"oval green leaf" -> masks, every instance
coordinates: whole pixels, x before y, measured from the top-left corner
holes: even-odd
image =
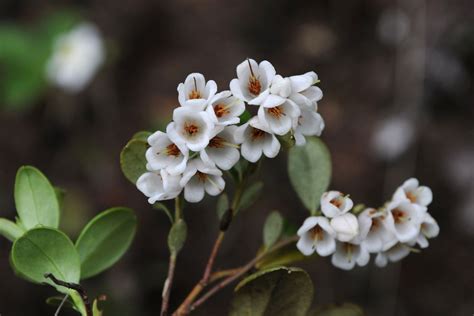
[[[23,235],[24,231],[22,228],[15,223],[7,219],[1,218],[0,219],[0,234],[12,242]]]
[[[145,154],[148,147],[147,142],[140,139],[131,139],[123,149],[120,155],[120,159],[121,169],[124,174],[126,178],[134,184],[136,184],[136,182],[141,175],[147,171],[146,166],[146,159]]]
[[[168,235],[168,246],[172,254],[177,254],[182,248],[183,247],[187,237],[187,226],[183,219],[178,219],[172,226]]]
[[[314,214],[319,206],[321,196],[327,189],[329,185],[331,177],[331,161],[330,154],[325,144],[319,138],[311,137],[306,137],[307,143],[303,146],[295,146],[289,151],[288,166],[288,173],[292,185],[305,207],[313,214]]]
[[[147,142],[148,138],[148,137],[152,135],[152,133],[148,131],[140,131],[136,133],[132,136],[132,139],[135,139],[140,140],[146,142]]]
[[[313,297],[313,286],[311,280],[305,271],[301,269],[295,268],[278,267],[278,268],[271,269],[258,272],[248,277],[239,283],[235,290],[236,292],[231,304],[230,316],[261,316],[265,315],[280,316],[305,316],[311,304]]]
[[[91,277],[107,269],[119,260],[129,247],[135,235],[137,219],[133,211],[127,208],[118,207],[107,210],[99,214],[88,223],[81,233],[76,243],[76,248],[79,254],[81,263],[81,271],[82,279]]]
[[[282,217],[278,211],[273,211],[268,215],[264,225],[263,234],[263,239],[265,247],[268,248],[272,246],[280,237],[283,231],[284,226],[284,222]]]
[[[47,227],[57,228],[59,224],[60,214],[60,209],[55,189],[41,171],[31,166],[23,166],[18,171],[16,177],[14,193],[15,202],[18,214],[23,225],[27,230],[39,225]]]
[[[11,254],[11,263],[16,273],[20,276],[36,283],[41,283],[46,282],[57,288],[59,292],[67,293],[67,289],[53,284],[50,280],[45,278],[44,274],[51,273],[57,278],[63,281],[74,283],[78,283],[80,278],[80,261],[79,256],[71,240],[65,234],[58,230],[44,227],[42,228],[36,228],[28,231],[14,242]]]

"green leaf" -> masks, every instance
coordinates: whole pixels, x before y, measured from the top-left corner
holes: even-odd
[[[137,139],[131,139],[123,149],[120,156],[121,169],[125,176],[128,180],[135,184],[139,177],[146,172],[146,159],[145,154],[148,147],[147,143],[145,141]]]
[[[270,253],[270,254],[266,255],[259,261],[255,265],[257,269],[268,269],[280,266],[284,266],[296,263],[311,258],[303,255],[297,248],[296,250],[295,242],[291,244],[286,246]]]
[[[250,112],[246,110],[239,116],[240,120],[239,125],[242,125],[248,122],[252,116]]]
[[[284,222],[282,217],[278,211],[273,211],[268,215],[264,225],[263,234],[263,239],[265,247],[269,248],[278,240],[281,235],[283,231],[284,226]]]
[[[278,267],[278,268],[260,271],[248,277],[239,283],[235,289],[236,293],[231,303],[230,316],[245,316],[249,315],[256,316],[270,315],[275,316],[305,316],[311,304],[313,297],[313,286],[311,280],[305,271],[301,269],[295,268]]]
[[[42,227],[44,228],[36,228],[28,231],[14,242],[11,253],[11,262],[14,269],[18,275],[36,283],[41,283],[46,282],[57,288],[59,292],[68,293],[67,289],[56,285],[50,280],[43,277],[47,273],[51,273],[57,278],[65,282],[78,283],[80,278],[80,261],[79,256],[71,240],[63,233],[56,229]]]
[[[98,301],[96,298],[93,303],[93,307],[92,305],[93,311],[93,316],[102,316],[103,314],[102,310],[99,309],[98,305]]]
[[[132,136],[132,139],[140,140],[146,142],[147,142],[148,138],[148,137],[152,135],[152,133],[148,131],[140,131],[136,133]]]
[[[76,248],[79,254],[81,262],[82,279],[88,278],[94,276],[110,267],[120,259],[129,247],[134,237],[136,230],[137,219],[133,211],[127,208],[117,207],[106,210],[95,217],[85,226],[76,243]]]
[[[168,246],[172,254],[177,254],[182,248],[183,247],[187,237],[187,226],[185,222],[181,219],[178,219],[174,224],[170,230],[169,234],[168,235]]]
[[[322,141],[318,138],[310,137],[306,137],[307,143],[303,146],[296,146],[291,149],[289,153],[288,164],[288,171],[291,184],[306,208],[314,215],[319,205],[321,196],[327,189],[329,185],[331,176],[331,163],[329,151]]]
[[[0,234],[12,242],[23,235],[25,231],[19,226],[15,223],[7,219],[1,218],[0,219]]]
[[[22,223],[26,229],[30,229],[38,225],[55,228],[59,226],[60,212],[59,205],[55,190],[47,178],[37,169],[31,166],[23,166],[17,171],[14,193],[15,201],[18,214]]]
[[[334,305],[319,307],[313,311],[312,310],[307,316],[364,316],[364,312],[359,306],[349,303],[345,303],[341,305]]]
[[[252,184],[246,189],[242,195],[239,205],[238,209],[246,209],[253,205],[259,197],[260,196],[263,189],[263,182],[259,181]]]
[[[226,193],[222,193],[218,198],[216,208],[217,215],[219,219],[220,220],[224,214],[229,208],[229,201],[228,197]]]

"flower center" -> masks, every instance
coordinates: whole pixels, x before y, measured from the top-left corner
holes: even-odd
[[[261,84],[259,80],[255,76],[251,75],[249,78],[248,87],[249,92],[254,95],[259,95],[261,91]]]
[[[215,137],[211,139],[209,143],[209,147],[216,148],[223,148],[225,145],[225,139],[221,137],[217,136],[215,136]]]
[[[196,79],[197,78],[193,77],[194,83],[194,89],[189,93],[188,98],[191,99],[198,99],[202,98],[202,97],[199,91],[198,91]]]
[[[199,181],[204,182],[207,180],[207,174],[203,173],[199,171],[197,171],[197,176]]]
[[[251,132],[251,137],[254,142],[256,140],[263,137],[265,133],[265,132],[259,129],[253,128]]]
[[[370,231],[373,232],[377,231],[380,228],[381,224],[381,223],[379,219],[373,219],[372,222],[372,224],[370,228]]]
[[[269,114],[278,119],[285,115],[281,109],[281,107],[277,106],[276,107],[270,108],[267,110]]]
[[[199,127],[196,125],[192,123],[188,124],[189,123],[185,123],[184,126],[184,130],[189,136],[193,136],[199,132]]]
[[[402,211],[398,209],[396,209],[392,211],[392,214],[394,218],[395,223],[399,224],[404,222],[410,219],[406,213],[407,212]]]
[[[409,192],[406,193],[407,198],[409,199],[411,203],[416,203],[417,198],[415,194],[409,191]]]
[[[169,156],[174,156],[176,157],[180,155],[180,151],[178,147],[173,143],[166,147],[166,154]]]
[[[219,118],[223,117],[225,115],[230,113],[230,112],[224,104],[218,104],[214,106],[214,111],[216,116]]]
[[[311,238],[314,242],[321,241],[324,239],[324,233],[322,229],[319,225],[317,225],[314,227],[309,231]]]
[[[352,259],[352,256],[354,249],[353,250],[354,246],[352,244],[348,243],[344,243],[344,246],[343,246],[346,253],[346,256],[349,261],[353,260]]]
[[[332,204],[338,208],[339,208],[343,205],[344,199],[343,197],[337,197],[333,199],[329,202]]]

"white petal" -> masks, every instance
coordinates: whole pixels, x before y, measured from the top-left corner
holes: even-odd
[[[263,150],[262,145],[261,147],[259,143],[251,141],[245,141],[241,146],[241,152],[243,157],[247,160],[254,163],[255,162],[259,160],[262,154]]]
[[[335,239],[328,234],[324,232],[324,238],[316,243],[316,250],[319,255],[325,257],[323,256],[328,256],[334,253],[336,249],[336,243]]]
[[[231,91],[234,96],[241,100],[247,101],[247,98],[245,98],[242,91],[240,86],[239,79],[232,79],[229,86]]]
[[[269,94],[261,104],[261,106],[268,108],[272,108],[283,104],[286,100],[287,99],[280,96],[272,94]]]
[[[196,177],[191,178],[191,179],[186,185],[184,190],[184,194],[185,200],[191,203],[196,203],[202,200],[204,196],[204,188],[203,183]]]
[[[265,60],[259,64],[259,71],[261,74],[264,73],[266,82],[265,89],[268,88],[274,77],[276,73],[275,69],[271,63]]]
[[[272,136],[268,138],[268,135],[264,136],[266,137],[265,141],[263,145],[263,151],[265,155],[269,158],[273,158],[278,155],[279,151],[280,151],[281,145],[278,140],[274,135],[270,135]]]
[[[388,262],[388,260],[387,256],[383,253],[378,253],[376,257],[375,262],[376,265],[381,268],[386,266]]]
[[[209,195],[214,196],[218,195],[219,194],[224,190],[225,186],[225,182],[221,176],[212,176],[208,175],[208,178],[205,183],[205,190]]]
[[[314,246],[313,242],[309,236],[310,235],[304,234],[306,235],[301,236],[296,245],[298,249],[303,255],[308,256],[312,255],[314,252]]]
[[[308,217],[303,223],[302,226],[298,229],[297,234],[297,235],[301,237],[303,235],[318,224],[318,217],[314,216],[310,216],[312,217]]]
[[[337,239],[344,242],[348,241],[356,237],[359,231],[358,222],[357,218],[351,213],[347,213],[342,215],[341,215],[331,219],[331,226],[337,234]]]

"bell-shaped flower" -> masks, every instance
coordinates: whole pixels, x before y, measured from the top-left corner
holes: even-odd
[[[188,158],[188,151],[186,147],[180,149],[176,144],[171,141],[166,133],[158,131],[148,137],[148,142],[150,146],[146,151],[147,169],[157,171],[164,169],[171,175],[177,175],[184,172]]]
[[[285,102],[280,105],[273,107],[268,108],[261,106],[258,111],[258,116],[259,120],[262,124],[266,125],[271,132],[278,135],[284,135],[288,133],[291,129],[295,120],[300,116],[300,108],[292,101],[286,98]]]
[[[234,166],[239,161],[240,157],[239,146],[235,140],[234,134],[237,128],[236,126],[220,126],[215,128],[219,131],[214,137],[212,137],[207,147],[200,152],[200,156],[203,162],[211,166],[216,166],[223,170],[228,170]]]
[[[326,217],[320,216],[311,216],[305,220],[303,224],[298,230],[297,235],[300,237],[297,243],[297,247],[301,253],[308,257],[316,251],[320,256],[327,256],[334,253],[336,245],[334,237],[335,237],[335,233]]]
[[[260,105],[269,95],[269,89],[276,72],[272,64],[267,61],[262,61],[259,65],[254,59],[248,59],[237,65],[237,77],[230,82],[230,89],[235,97],[247,102],[252,105]]]
[[[400,242],[408,242],[417,237],[420,231],[420,226],[423,213],[425,213],[425,208],[415,204],[413,204],[406,200],[402,200],[398,201],[392,201],[387,206],[384,222],[388,230],[395,234],[395,235]]]
[[[136,184],[138,189],[146,196],[149,198],[148,203],[153,204],[158,201],[172,199],[178,196],[182,190],[182,188],[179,183],[180,183],[181,175],[171,175],[163,169],[158,172],[154,171],[145,173],[139,177]]]
[[[420,186],[418,180],[414,178],[410,178],[403,183],[396,191],[393,197],[393,201],[400,200],[408,200],[412,203],[417,204],[421,206],[426,207],[432,202],[432,192],[430,188],[426,186]]]
[[[438,236],[440,230],[439,226],[434,218],[427,212],[423,214],[422,215],[420,231],[419,235],[417,237],[416,241],[421,248],[427,248],[429,244],[428,239],[434,238]]]
[[[305,136],[320,136],[325,126],[324,120],[320,114],[316,111],[307,107],[300,107],[300,114],[295,123],[294,132],[294,136],[296,145],[300,146],[305,144],[306,142]]]
[[[354,239],[359,233],[359,225],[357,217],[351,213],[344,213],[346,214],[339,215],[331,219],[330,223],[332,228],[336,232],[336,236],[337,240],[344,242],[350,241]]]
[[[410,247],[406,245],[401,243],[398,243],[389,249],[383,252],[379,252],[377,255],[375,259],[375,264],[379,267],[384,267],[387,265],[388,261],[392,262],[396,262],[401,260],[410,254],[411,247],[410,249]]]
[[[201,201],[204,197],[205,192],[212,196],[215,196],[221,193],[225,187],[225,183],[220,170],[215,167],[212,167],[206,164],[199,158],[189,161],[186,169],[180,182],[181,187],[184,187],[184,196],[185,200],[191,203],[195,203]]]
[[[196,109],[200,110],[204,110],[211,98],[213,98],[217,91],[217,86],[214,80],[210,80],[206,82],[205,78],[202,74],[198,73],[190,73],[186,78],[184,83],[180,83],[177,88],[178,92],[178,99],[181,106],[190,106]]]
[[[291,82],[292,89],[292,93],[290,97],[295,103],[302,107],[306,107],[310,109],[314,109],[323,96],[322,90],[318,87],[312,85],[318,82],[318,75],[314,72],[309,72],[302,75],[292,76],[289,78]]]
[[[365,266],[369,262],[370,258],[370,254],[362,246],[355,244],[346,242],[342,242],[338,241],[336,244],[336,250],[331,259],[332,264],[337,267],[344,270],[349,270],[353,269],[356,264],[360,266]]]
[[[215,95],[210,101],[208,106],[206,110],[213,121],[217,125],[228,125],[237,124],[241,121],[239,117],[245,110],[245,105],[243,101],[233,96],[230,91],[224,91]]]
[[[394,234],[386,228],[387,227],[383,224],[384,216],[384,212],[371,208],[367,208],[358,217],[360,235],[356,238],[358,242],[363,245],[365,249],[371,253],[377,253],[391,247],[399,241]]]
[[[276,75],[273,79],[270,89],[270,94],[279,96],[283,98],[287,98],[291,95],[292,91],[292,86],[290,78],[284,78],[280,75]]]
[[[328,191],[323,194],[321,198],[321,209],[323,213],[326,217],[331,218],[344,214],[351,210],[353,206],[353,202],[348,196],[344,196],[344,194],[338,191]]]
[[[254,117],[246,123],[240,126],[236,129],[235,136],[237,143],[241,144],[241,155],[247,160],[254,163],[259,160],[263,153],[267,158],[274,158],[279,153],[281,146],[277,138],[266,126],[259,122],[258,117]]]
[[[210,138],[212,135],[215,126],[207,112],[197,110],[191,107],[180,107],[175,109],[173,113],[173,119],[174,121],[169,124],[166,131],[171,141],[181,148],[185,147],[192,151],[197,152],[205,148],[209,143]]]
[[[52,83],[69,92],[75,93],[81,91],[93,78],[99,68],[103,63],[105,59],[105,50],[102,38],[98,30],[93,24],[87,23],[82,23],[69,32],[58,37],[54,45],[53,54],[47,63],[46,69],[47,77]]]

